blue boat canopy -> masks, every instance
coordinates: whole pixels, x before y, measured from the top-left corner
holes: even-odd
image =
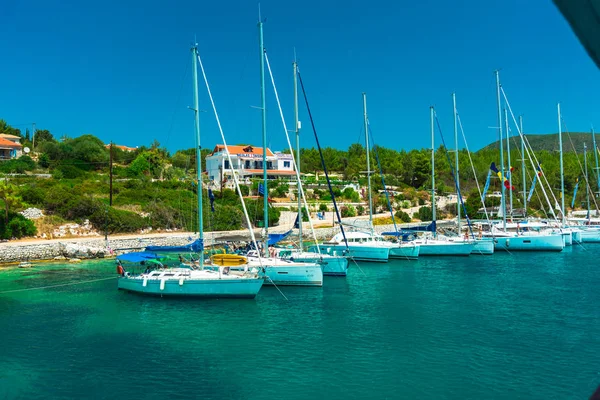
[[[402,228],[402,230],[397,232],[383,232],[382,235],[391,236],[402,236],[406,234],[407,233],[417,232],[421,232],[425,231],[428,232],[432,232],[436,231],[436,222],[431,222],[429,225],[425,226],[419,226],[406,228]]]
[[[117,256],[117,259],[121,261],[134,262],[138,262],[158,259],[162,258],[157,255],[152,253],[146,252],[133,252],[135,253],[130,253],[124,254]]]
[[[194,241],[186,245],[180,246],[147,246],[145,251],[150,252],[157,252],[161,253],[174,252],[200,252],[204,250],[203,239],[198,238]]]
[[[282,240],[286,238],[290,235],[292,231],[291,230],[282,234],[272,233],[269,234],[268,245],[274,245]]]

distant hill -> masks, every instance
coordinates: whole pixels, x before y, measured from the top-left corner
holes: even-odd
[[[573,152],[573,146],[577,153],[582,153],[584,142],[587,146],[589,151],[592,147],[592,137],[590,133],[576,132],[569,132],[562,135],[564,152]],[[559,151],[559,146],[558,133],[551,134],[525,134],[530,144],[534,151],[538,151],[545,150],[550,152]],[[490,144],[481,149],[482,150],[498,149],[498,141]],[[511,137],[511,147],[517,143],[520,147],[520,139],[517,135]],[[596,140],[600,143],[600,136],[596,136]],[[506,142],[503,143],[506,147]]]

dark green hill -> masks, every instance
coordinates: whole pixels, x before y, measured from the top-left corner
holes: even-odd
[[[575,147],[576,153],[582,153],[584,142],[590,150],[592,147],[592,137],[590,133],[574,132],[563,133],[563,152],[573,152]],[[538,151],[545,150],[551,152],[560,150],[559,149],[558,133],[551,134],[525,134],[530,144],[534,151]],[[498,141],[497,141],[482,148],[481,150],[487,150],[498,149]],[[516,136],[511,137],[511,147],[514,145],[520,146],[520,140],[517,135]],[[600,140],[599,136],[596,140]]]

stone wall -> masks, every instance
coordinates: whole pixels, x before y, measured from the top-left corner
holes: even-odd
[[[80,259],[109,257],[117,253],[136,251],[142,250],[148,245],[170,246],[187,244],[191,242],[189,233],[186,235],[157,237],[147,238],[138,238],[110,239],[108,243],[108,249],[104,239],[97,238],[84,240],[78,240],[50,241],[47,243],[9,243],[0,245],[0,263],[6,263],[37,260],[68,259],[76,258]]]
[[[78,259],[111,257],[121,253],[143,250],[147,245],[170,246],[184,245],[193,241],[195,235],[191,233],[181,233],[179,234],[171,234],[144,236],[137,237],[109,238],[108,246],[103,238],[67,239],[59,241],[53,240],[46,243],[38,241],[33,243],[21,242],[0,244],[0,263],[13,263],[25,261],[61,259]],[[321,241],[328,240],[340,231],[338,226],[327,228],[320,228],[315,230],[316,238]],[[205,243],[209,243],[213,238],[217,240],[224,235],[236,234],[248,237],[247,231],[232,231],[230,232],[210,232],[205,234]],[[377,233],[394,230],[394,225],[378,225],[374,228]],[[304,229],[303,234],[305,240],[309,241],[313,239],[310,229]],[[256,238],[260,239],[260,230],[255,230]]]

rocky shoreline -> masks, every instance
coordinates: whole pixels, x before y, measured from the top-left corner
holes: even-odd
[[[117,254],[143,250],[147,245],[170,246],[184,245],[191,242],[196,234],[189,232],[179,232],[177,233],[170,233],[146,235],[131,235],[120,237],[109,237],[108,242],[101,238],[83,238],[26,242],[28,241],[12,242],[0,244],[0,264],[11,264],[29,261],[76,260],[114,257]],[[247,230],[242,231],[210,232],[205,234],[205,242],[208,246],[212,240],[218,241],[229,236],[248,236]],[[327,240],[340,231],[339,227],[314,229],[317,240]],[[375,225],[375,232],[394,231],[394,225]],[[313,238],[312,232],[306,226],[303,236],[308,242]],[[260,238],[260,230],[255,230],[255,235]],[[276,231],[283,232],[279,226]]]

